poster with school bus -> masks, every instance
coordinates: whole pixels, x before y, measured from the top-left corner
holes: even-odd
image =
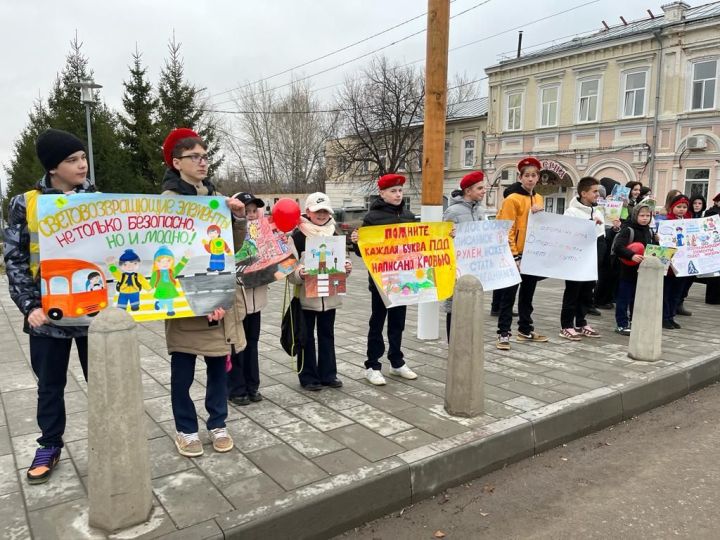
[[[41,195],[37,200],[39,259],[39,274],[43,308],[51,323],[57,325],[88,325],[99,312],[108,307],[124,308],[137,322],[207,315],[219,307],[230,308],[236,287],[231,215],[223,197],[195,197],[105,194],[74,194],[69,195]]]

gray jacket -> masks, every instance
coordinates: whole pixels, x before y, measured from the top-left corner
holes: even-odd
[[[471,221],[478,221],[487,219],[487,212],[480,202],[471,202],[465,201],[461,195],[457,195],[452,197],[446,210],[443,215],[443,221],[450,221],[455,223],[459,223]]]

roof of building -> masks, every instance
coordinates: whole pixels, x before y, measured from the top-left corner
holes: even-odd
[[[485,116],[488,114],[489,105],[489,101],[487,97],[482,97],[448,105],[446,119],[448,121]]]
[[[502,60],[497,67],[512,63],[519,62],[550,55],[567,50],[581,48],[629,37],[636,34],[650,33],[656,30],[673,25],[694,22],[715,17],[720,17],[720,1],[688,8],[684,11],[682,21],[668,21],[663,13],[652,17],[630,22],[598,31],[584,36],[578,36],[569,41],[557,44],[514,58]]]

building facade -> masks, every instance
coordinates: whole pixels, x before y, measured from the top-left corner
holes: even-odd
[[[492,185],[489,203],[502,200],[502,190],[517,179],[516,164],[522,156],[533,155],[543,162],[541,185],[538,189],[546,198],[546,210],[562,213],[574,194],[574,187],[582,176],[609,177],[621,182],[638,181],[651,187],[654,197],[663,202],[668,189],[678,189],[688,194],[699,193],[712,196],[720,191],[720,1],[692,8],[682,1],[661,6],[663,13],[612,28],[500,63],[487,69],[490,99],[483,167]]]

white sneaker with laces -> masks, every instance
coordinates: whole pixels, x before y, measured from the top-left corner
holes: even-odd
[[[365,376],[366,378],[371,384],[380,386],[381,385],[385,385],[386,381],[382,374],[380,370],[376,370],[371,368],[367,368]]]
[[[401,377],[405,379],[412,380],[417,379],[417,374],[410,369],[405,363],[404,365],[399,368],[390,368],[389,373],[392,375]]]
[[[234,443],[226,428],[222,427],[223,428],[217,428],[210,430],[209,434],[214,450],[221,453],[230,451],[234,447]]]
[[[195,433],[189,433],[177,432],[174,441],[177,449],[180,454],[186,457],[197,457],[203,455],[203,448],[197,432]]]

